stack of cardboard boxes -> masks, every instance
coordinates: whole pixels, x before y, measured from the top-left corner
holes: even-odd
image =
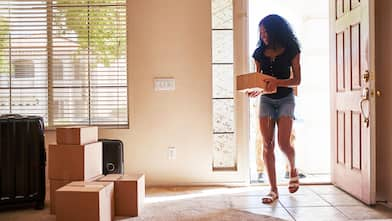
[[[56,214],[59,221],[64,220],[113,220],[114,215],[125,216],[138,216],[143,206],[145,190],[144,174],[126,175],[113,174],[106,176],[102,176],[102,143],[98,141],[98,127],[75,127],[73,128],[56,128],[56,145],[49,145],[49,174],[50,186],[51,214]]]
[[[98,138],[98,127],[85,127],[81,128],[56,128],[56,140],[57,144],[53,145],[49,145],[49,162],[48,169],[50,185],[51,214],[56,214],[55,191],[59,188],[74,181],[90,181],[102,174],[102,142],[97,142]]]

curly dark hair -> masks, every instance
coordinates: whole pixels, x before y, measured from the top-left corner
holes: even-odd
[[[284,18],[276,14],[272,14],[265,17],[261,20],[259,24],[259,28],[263,26],[268,36],[268,46],[274,49],[282,47],[284,48],[288,46],[295,46],[299,48],[299,43],[290,25]],[[267,47],[260,37],[258,44],[259,47]]]

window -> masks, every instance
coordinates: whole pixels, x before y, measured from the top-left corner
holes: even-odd
[[[0,2],[0,114],[9,113],[16,113],[30,115],[39,115],[44,117],[46,126],[51,127],[70,125],[94,125],[114,127],[128,127],[128,121],[126,31],[126,0],[18,0]]]
[[[64,80],[63,75],[63,70],[64,68],[62,60],[58,59],[53,59],[52,62],[52,66],[53,80]]]
[[[15,76],[15,78],[33,78],[34,76],[34,64],[32,60],[28,60],[23,59],[19,60],[15,60],[13,63],[15,71],[14,70]]]
[[[213,93],[212,97],[213,101],[213,130],[214,140],[213,163],[213,170],[237,170],[237,155],[235,142],[234,123],[234,97],[233,84],[234,80],[233,73],[233,4],[232,0],[212,0],[212,64],[213,86]]]

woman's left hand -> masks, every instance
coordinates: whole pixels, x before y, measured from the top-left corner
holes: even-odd
[[[265,87],[264,92],[269,93],[275,92],[277,88],[277,80],[273,79],[269,79],[264,82],[268,83],[266,85],[266,89]]]

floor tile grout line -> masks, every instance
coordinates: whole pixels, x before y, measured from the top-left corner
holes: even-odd
[[[352,220],[352,219],[341,210],[337,207],[334,207],[334,208],[344,215],[347,219]]]
[[[340,210],[335,206],[331,203],[321,196],[321,194],[318,196],[323,199],[325,201],[330,204],[332,208],[336,209],[338,211],[346,218],[350,220],[351,218],[347,216],[344,212]]]
[[[293,214],[291,214],[289,210],[284,206],[286,205],[282,205],[284,204],[279,200],[281,199],[278,199],[278,202],[281,206],[289,215],[294,221],[296,221],[296,219]]]
[[[293,221],[296,221],[295,217],[290,213],[280,201],[278,197],[277,202],[281,207],[277,207],[275,208],[280,209],[282,208],[289,216],[290,217],[291,217]],[[259,209],[272,208],[271,206],[269,207],[262,207],[250,208],[253,209]],[[233,203],[231,202],[230,202],[231,204]],[[248,209],[247,207],[246,209]]]
[[[331,203],[325,199],[325,198],[321,196],[322,195],[313,190],[313,188],[309,188],[311,192],[315,193],[318,197],[319,197],[325,202],[331,206],[315,206],[312,208],[318,207],[333,208],[335,209],[346,218],[350,220],[350,217],[349,217],[336,207]],[[293,215],[288,209],[289,208],[301,208],[299,207],[290,207],[286,208],[286,207],[280,200],[278,201],[280,204],[286,211],[294,220],[294,221],[296,220]]]
[[[323,197],[322,198],[321,194],[315,192],[318,197],[320,197],[320,198],[331,206],[333,206],[332,203],[331,203]]]
[[[280,204],[281,204],[282,207],[294,221],[296,221],[296,220],[293,214],[291,214],[291,213],[280,201],[279,199],[278,202]]]

